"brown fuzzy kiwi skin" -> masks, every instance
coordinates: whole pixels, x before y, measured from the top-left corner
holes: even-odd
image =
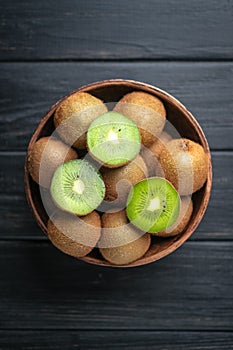
[[[156,158],[158,158],[163,149],[166,148],[166,144],[172,140],[172,136],[170,136],[167,132],[163,131],[159,137],[156,140],[149,148],[149,149],[153,154]]]
[[[131,263],[141,258],[148,250],[150,246],[151,242],[151,238],[150,234],[146,233],[143,234],[136,229],[132,225],[128,223],[126,215],[125,210],[114,213],[104,213],[101,219],[103,228],[101,237],[99,243],[99,249],[104,259],[112,264],[119,265],[126,265]],[[113,230],[109,232],[104,230],[106,228],[113,228]],[[109,242],[111,247],[107,248],[102,248],[108,245]],[[129,243],[124,244],[127,238]],[[123,246],[121,243],[123,239]],[[116,245],[114,248],[114,244]]]
[[[108,168],[102,168],[100,171],[104,181],[106,189],[105,198],[106,201],[113,201],[117,200],[116,205],[121,205],[125,203],[127,199],[131,186],[144,179],[148,176],[148,172],[145,163],[139,154],[135,159],[124,166],[112,169]],[[121,191],[118,197],[117,186],[118,182],[122,180],[126,180],[130,183],[121,183]]]
[[[149,147],[155,141],[157,136],[159,136],[163,129],[165,123],[166,117],[166,111],[164,105],[162,101],[156,97],[150,94],[140,91],[134,91],[123,96],[115,106],[114,111],[118,112],[132,119],[138,126],[140,130],[142,143],[143,143],[145,147]]]
[[[54,115],[54,123],[61,138],[68,144],[72,145],[78,149],[86,149],[86,135],[88,128],[93,120],[94,120],[99,116],[107,112],[108,110],[104,103],[99,99],[86,92],[76,92],[63,100],[57,108]]]
[[[156,176],[156,172],[158,165],[158,158],[163,149],[166,148],[166,144],[170,141],[172,140],[172,138],[167,132],[163,131],[153,144],[148,148],[144,147],[142,147],[141,154],[142,157],[145,162],[146,166],[147,166],[149,178],[150,177]]]
[[[61,141],[50,137],[43,137],[37,141],[29,151],[27,157],[27,167],[30,174],[34,181],[38,183],[41,187],[49,188],[50,186],[53,175],[57,167],[63,163],[70,160],[77,159],[78,155],[76,151],[65,144]]]
[[[186,197],[181,197],[181,201],[180,212],[178,217],[175,223],[170,227],[167,230],[155,233],[153,235],[161,237],[168,237],[175,236],[183,232],[183,231],[186,227],[191,217],[193,210],[193,204],[192,200],[190,196],[184,196]]]
[[[56,247],[64,253],[71,256],[78,258],[83,257],[90,253],[99,240],[101,233],[101,222],[99,214],[95,210],[93,212],[81,218],[71,214],[61,213],[54,219],[48,221],[47,229],[49,238],[55,247]],[[85,245],[77,242],[80,240],[87,240],[87,234],[88,238],[89,245]]]
[[[176,139],[172,140],[166,144],[166,148],[164,148],[160,154],[159,159],[159,164],[161,168],[158,172],[162,171],[165,178],[170,181],[173,185],[178,191],[181,196],[185,196],[193,193],[200,189],[204,184],[207,178],[208,168],[208,163],[207,156],[202,146],[195,142],[185,138],[180,139]]]

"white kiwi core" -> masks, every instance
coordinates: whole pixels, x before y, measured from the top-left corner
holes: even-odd
[[[82,194],[84,192],[85,186],[82,180],[78,179],[74,181],[73,188],[72,188],[74,192],[79,193],[77,194]]]
[[[156,198],[151,199],[149,204],[147,208],[147,210],[152,211],[152,212],[157,210],[161,209],[161,207],[160,198],[158,197],[154,197]]]
[[[107,140],[112,142],[113,143],[119,143],[118,134],[111,130],[110,130],[107,137]]]

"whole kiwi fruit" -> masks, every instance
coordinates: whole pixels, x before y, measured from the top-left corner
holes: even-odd
[[[70,145],[72,145],[78,149],[86,149],[86,134],[89,127],[92,122],[99,116],[107,112],[107,108],[103,102],[99,99],[86,92],[76,92],[63,100],[58,106],[55,112],[54,117],[54,123],[58,133],[63,140]]]
[[[162,237],[168,237],[177,235],[181,233],[186,227],[191,217],[193,210],[193,204],[192,200],[190,196],[181,197],[180,213],[175,223],[164,231],[154,233],[154,235]]]
[[[137,157],[133,160],[124,166],[117,168],[112,169],[103,167],[100,171],[106,187],[105,198],[106,201],[113,201],[117,200],[115,205],[121,205],[126,203],[127,197],[131,188],[131,186],[144,179],[148,176],[147,168],[141,156],[137,154]]]
[[[47,230],[49,238],[53,244],[55,246],[63,252],[71,256],[79,258],[79,257],[83,257],[90,253],[97,243],[100,237],[101,231],[101,222],[99,214],[95,210],[93,212],[87,215],[80,218],[72,214],[65,213],[59,212],[60,213],[48,221]]]
[[[159,163],[162,171],[166,179],[170,181],[178,191],[180,195],[185,196],[193,193],[200,189],[204,184],[207,178],[208,168],[208,163],[207,156],[205,152],[203,147],[199,144],[191,140],[184,138],[179,139],[174,139],[167,143],[165,148],[161,152],[159,156]]]
[[[27,157],[27,167],[31,176],[35,182],[36,182],[42,186],[49,189],[53,175],[58,166],[65,162],[70,160],[77,159],[78,155],[76,151],[65,144],[61,141],[51,137],[43,137],[34,143],[33,147],[29,151]]]
[[[148,148],[144,147],[142,147],[141,151],[141,155],[146,164],[148,170],[148,174],[150,178],[156,175],[156,170],[158,166],[158,158],[161,152],[166,146],[167,143],[172,140],[172,138],[167,132],[163,131],[156,139],[154,143]]]
[[[134,91],[123,96],[115,106],[114,110],[132,119],[138,126],[140,130],[142,143],[145,147],[149,147],[155,140],[155,137],[159,136],[163,129],[165,123],[166,117],[166,111],[163,102],[158,98],[148,93],[140,91]]]
[[[150,234],[146,233],[144,234],[128,223],[125,211],[124,210],[113,213],[104,213],[101,219],[102,223],[102,232],[101,237],[98,244],[100,252],[104,258],[112,264],[120,265],[124,265],[129,264],[141,258],[148,250],[150,246],[151,240]]]

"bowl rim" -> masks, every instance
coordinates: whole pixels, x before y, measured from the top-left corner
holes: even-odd
[[[27,156],[34,143],[37,141],[38,135],[43,129],[44,126],[64,99],[78,92],[91,92],[91,90],[113,85],[125,85],[132,88],[146,92],[158,97],[163,101],[165,100],[177,107],[180,111],[188,120],[197,133],[203,147],[207,155],[208,161],[208,169],[207,180],[205,184],[205,190],[203,195],[203,199],[197,212],[195,219],[182,234],[176,236],[178,239],[160,252],[156,252],[150,256],[145,256],[129,264],[123,265],[115,265],[103,260],[96,259],[88,255],[77,259],[99,266],[123,268],[126,267],[136,267],[145,265],[161,259],[175,251],[193,234],[200,223],[203,217],[208,205],[210,197],[212,185],[212,171],[211,154],[207,139],[199,123],[192,114],[180,101],[170,94],[159,88],[150,84],[128,79],[116,79],[109,79],[98,81],[79,87],[60,99],[54,104],[51,107],[38,124],[35,129],[28,145],[26,158],[24,166],[24,180],[25,192],[28,203],[38,224],[44,233],[47,235],[47,229],[34,202],[32,197],[29,178],[30,176],[27,166]]]

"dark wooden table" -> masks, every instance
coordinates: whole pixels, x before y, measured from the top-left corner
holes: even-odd
[[[1,227],[0,242],[0,349],[63,349],[138,349],[175,350],[190,349],[229,350],[233,348],[233,176],[233,0],[144,0],[62,0],[9,0],[0,2],[0,79],[1,83],[0,116],[0,155],[1,159],[0,186]],[[205,217],[192,238],[173,254],[151,265],[130,269],[111,269],[92,266],[64,255],[54,248],[36,225],[25,200],[23,180],[23,168],[27,144],[39,120],[54,102],[72,90],[84,84],[109,78],[125,78],[148,82],[169,92],[182,101],[198,120],[207,136],[212,152],[214,175],[212,197]]]

